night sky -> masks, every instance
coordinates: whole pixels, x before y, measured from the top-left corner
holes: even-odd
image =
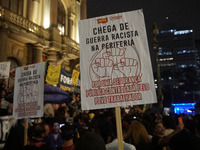
[[[158,26],[159,29],[161,30],[167,26],[180,27],[184,27],[187,29],[193,29],[194,33],[194,37],[196,40],[200,40],[200,0],[87,0],[87,17],[90,18],[101,16],[118,13],[122,12],[131,11],[139,9],[143,9],[145,20],[147,35],[151,57],[153,61],[153,69],[154,67],[154,52],[152,52],[152,27],[154,22],[156,22]]]
[[[145,20],[147,30],[147,34],[151,34],[152,26],[153,26],[153,22],[157,22],[159,28],[161,29],[168,24],[180,26],[190,27],[194,29],[195,39],[200,39],[200,0],[87,0],[87,17],[90,18],[100,16],[117,13],[135,10],[139,9],[143,9]]]

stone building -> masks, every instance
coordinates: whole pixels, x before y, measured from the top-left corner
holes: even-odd
[[[73,69],[79,70],[79,64],[78,23],[79,19],[86,19],[86,0],[0,0],[0,62],[11,61],[11,70],[16,67],[44,61],[47,60],[52,66],[56,66],[60,64],[66,70],[72,72]]]

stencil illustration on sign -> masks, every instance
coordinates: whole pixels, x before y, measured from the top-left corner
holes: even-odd
[[[113,79],[113,77],[122,77],[137,76],[141,76],[141,64],[139,56],[135,47],[131,46],[126,46],[128,47],[118,48],[120,47],[110,48],[105,48],[95,53],[91,59],[90,68],[89,67],[90,72],[89,74],[91,81],[103,80],[108,79]]]
[[[18,103],[31,102],[37,102],[38,100],[38,95],[39,97],[38,92],[38,86],[36,84],[32,83],[31,83],[27,85],[25,85],[21,87],[20,88],[18,95]]]

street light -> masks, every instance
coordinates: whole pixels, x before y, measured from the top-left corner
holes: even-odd
[[[159,62],[158,60],[159,56],[158,58],[159,53],[158,48],[158,44],[157,35],[159,31],[157,25],[155,21],[153,25],[153,31],[152,29],[153,33],[153,49],[155,52],[156,64],[157,80],[157,84],[158,88],[157,89],[157,94],[158,106],[162,111],[163,107],[163,97],[161,85],[161,80],[160,71],[160,67],[158,63]]]

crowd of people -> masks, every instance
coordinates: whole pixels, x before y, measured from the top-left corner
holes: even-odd
[[[44,109],[45,114],[43,118],[37,118],[29,120],[28,137],[28,141],[26,146],[24,146],[24,120],[18,120],[16,124],[11,128],[3,150],[9,150],[13,149],[18,150],[89,150],[117,150],[118,146],[117,131],[116,127],[115,112],[115,108],[81,111],[81,104],[79,94],[73,94],[73,100],[69,103],[60,105],[55,109],[52,104],[45,104]],[[143,113],[139,113],[137,106],[130,106],[125,108],[121,108],[123,139],[124,139],[123,144],[124,150],[182,150],[187,149],[196,150],[200,150],[200,115],[189,115],[183,114],[179,115],[171,113],[168,115],[164,115],[159,112]],[[181,122],[177,121],[180,116],[183,121]]]

